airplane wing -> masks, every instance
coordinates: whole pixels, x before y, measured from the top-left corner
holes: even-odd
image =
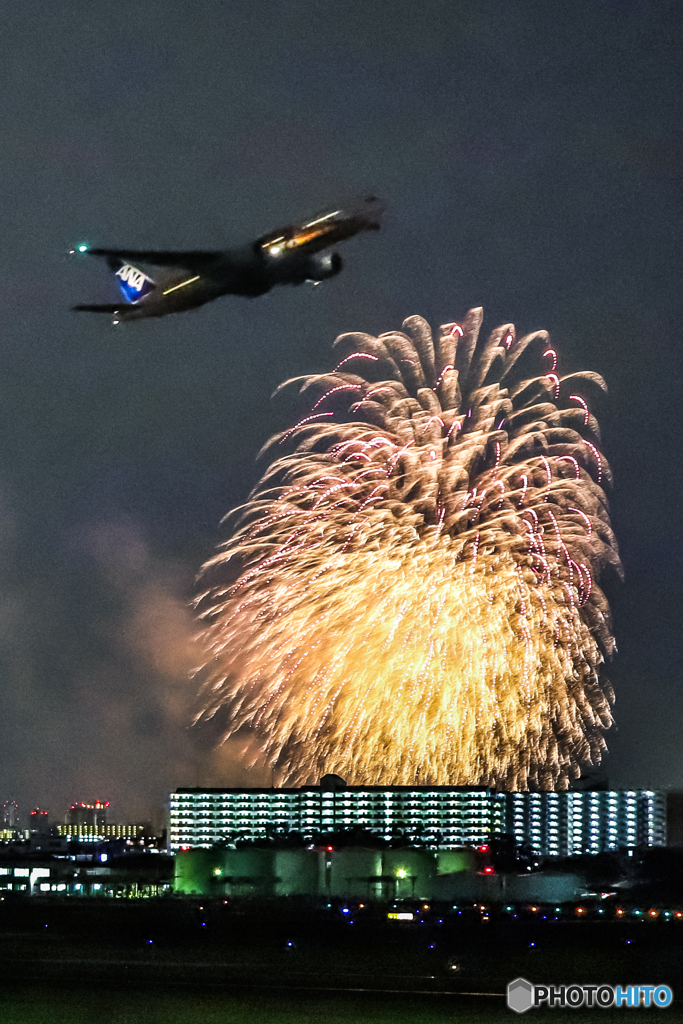
[[[376,196],[368,196],[347,206],[330,210],[319,215],[306,222],[287,226],[268,233],[257,240],[256,246],[262,248],[269,256],[278,257],[283,253],[293,250],[304,253],[316,253],[351,237],[363,231],[379,230],[384,206]]]
[[[116,313],[128,307],[133,308],[132,304],[121,302],[120,303],[102,304],[80,304],[72,307],[73,310],[78,311],[100,312],[107,313]]]
[[[185,267],[191,269],[202,266],[215,260],[224,255],[223,251],[169,251],[147,250],[88,248],[85,254],[103,257],[113,257],[128,262],[141,262],[161,266]]]

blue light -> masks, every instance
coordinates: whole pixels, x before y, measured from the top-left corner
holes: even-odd
[[[347,914],[350,912],[348,908],[344,907],[340,909],[342,913]]]

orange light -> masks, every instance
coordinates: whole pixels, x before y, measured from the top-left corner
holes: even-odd
[[[619,916],[622,916],[624,913],[623,909],[617,909],[616,913],[618,917]]]
[[[289,249],[297,247],[324,235],[329,233],[333,225],[326,225],[319,228],[299,231],[295,236],[285,242],[285,247]]]
[[[649,916],[655,918],[658,916],[658,911],[651,909],[649,912]]]
[[[577,907],[576,909],[576,913],[579,915],[584,913],[585,912],[585,908],[581,907]]]

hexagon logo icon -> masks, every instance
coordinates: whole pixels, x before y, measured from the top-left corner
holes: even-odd
[[[507,1004],[509,1008],[518,1013],[524,1013],[533,1006],[533,987],[530,982],[523,978],[518,978],[508,984],[507,989]]]

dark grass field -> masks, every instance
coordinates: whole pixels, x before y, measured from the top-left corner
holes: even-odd
[[[17,1024],[196,1024],[328,1024],[443,1024],[455,1021],[465,1024],[486,1024],[500,1019],[562,1022],[571,1020],[575,1024],[609,1024],[630,1019],[628,1010],[532,1010],[521,1018],[505,1007],[504,999],[455,995],[400,995],[384,993],[322,992],[228,992],[166,991],[162,989],[140,990],[90,987],[85,985],[76,989],[41,985],[0,987],[0,1021]],[[675,1005],[663,1011],[642,1009],[631,1013],[654,1015],[664,1022],[683,1021],[683,1009]]]
[[[549,919],[521,915],[517,920],[493,911],[486,922],[476,915],[460,917],[434,907],[419,923],[387,922],[385,908],[369,907],[344,916],[336,906],[330,910],[282,902],[238,905],[185,899],[134,901],[76,899],[62,900],[34,898],[0,903],[0,1024],[116,1024],[239,1021],[245,1024],[380,1022],[490,1021],[499,1018],[518,1019],[506,1006],[503,994],[509,981],[521,975],[533,983],[668,984],[674,989],[674,1004],[666,1009],[642,1009],[637,1012],[683,1021],[683,922]],[[630,1012],[626,1009],[532,1010],[524,1018],[606,1022]]]

